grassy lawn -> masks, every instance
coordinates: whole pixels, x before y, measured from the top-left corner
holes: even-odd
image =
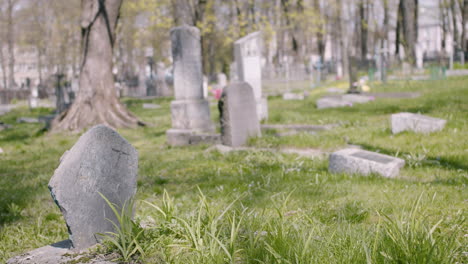
[[[160,104],[162,108],[150,110],[142,109],[143,100],[125,99],[129,108],[151,126],[119,131],[139,152],[139,172],[135,221],[146,228],[138,240],[145,254],[137,256],[142,263],[438,263],[468,263],[467,187],[468,179],[468,77],[458,77],[443,81],[397,82],[372,87],[375,92],[417,91],[423,95],[415,99],[382,99],[348,108],[317,110],[314,101],[325,93],[325,88],[310,90],[310,97],[303,101],[284,101],[279,97],[269,97],[270,124],[339,124],[336,129],[313,134],[303,133],[279,138],[270,133],[249,142],[254,147],[281,148],[285,147],[312,148],[330,152],[351,144],[404,159],[408,162],[396,179],[339,174],[333,175],[327,172],[328,160],[319,158],[311,159],[290,154],[256,151],[242,151],[225,154],[207,150],[209,146],[171,147],[165,143],[165,132],[171,125],[169,105],[170,98],[145,101]],[[0,155],[0,262],[29,250],[66,239],[68,234],[60,212],[51,199],[47,186],[63,152],[73,145],[79,135],[51,135],[43,132],[39,124],[16,124],[16,118],[23,116],[36,116],[49,113],[50,109],[29,110],[22,107],[0,117],[2,121],[14,127],[0,132],[0,145],[6,153]],[[426,135],[411,133],[391,134],[389,126],[390,114],[404,111],[417,112],[448,120],[447,125],[443,131]],[[213,120],[217,119],[217,112],[213,106]],[[110,246],[103,251],[116,250]]]

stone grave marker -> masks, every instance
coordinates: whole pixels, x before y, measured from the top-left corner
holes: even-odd
[[[284,101],[285,100],[304,100],[305,98],[305,97],[303,93],[302,94],[292,93],[284,93],[282,97]]]
[[[357,94],[346,94],[341,97],[342,99],[342,100],[353,103],[366,103],[374,100],[374,97],[365,95]]]
[[[221,72],[217,74],[217,82],[218,86],[222,89],[227,86],[228,82],[227,83],[227,78],[226,74],[225,74]]]
[[[201,49],[200,36],[200,31],[195,27],[185,25],[171,30],[172,53],[173,59],[175,100],[171,102],[172,128],[166,132],[168,144],[175,146],[186,145],[192,144],[191,138],[195,134],[201,134],[214,133],[215,127],[211,120],[210,110],[208,101],[204,99]]]
[[[344,100],[340,97],[325,97],[318,99],[316,102],[317,109],[335,108],[342,107],[350,107],[353,105],[352,102],[346,101]]]
[[[39,101],[39,96],[38,87],[36,85],[32,85],[31,88],[31,93],[29,99],[29,107],[30,109],[34,109],[38,107]]]
[[[268,108],[267,99],[262,97],[262,84],[261,61],[261,32],[254,32],[238,40],[234,44],[234,48],[236,68],[236,73],[238,80],[246,82],[252,87],[257,105],[257,113],[259,116],[259,120],[263,120],[268,118]]]
[[[374,173],[378,174],[382,176],[392,178],[398,176],[400,169],[405,165],[405,161],[401,159],[386,155],[354,148],[346,148],[348,149],[339,150],[329,155],[329,171],[332,173],[343,173],[367,175]]]
[[[134,147],[112,129],[103,125],[99,125],[92,128],[80,137],[76,144],[62,156],[60,163],[49,183],[49,189],[54,200],[62,212],[68,228],[73,249],[81,250],[97,244],[100,238],[95,234],[115,231],[112,222],[118,223],[114,213],[99,193],[102,194],[120,210],[124,204],[135,195],[138,164],[138,154]]]
[[[223,144],[229,146],[236,147],[244,145],[250,137],[256,137],[261,135],[260,129],[260,125],[256,111],[257,111],[255,97],[251,86],[245,82],[237,82],[232,84],[231,84],[224,89],[221,99],[219,102],[221,129],[221,139]]]
[[[142,106],[143,109],[157,109],[161,108],[161,106],[156,104],[148,103],[144,103]]]
[[[395,134],[405,131],[411,131],[419,133],[429,133],[439,131],[443,129],[446,124],[446,120],[412,113],[408,113],[404,112],[405,113],[400,113],[391,115],[391,125],[392,133]]]

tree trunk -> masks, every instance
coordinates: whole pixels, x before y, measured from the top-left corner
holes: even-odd
[[[342,22],[343,24],[342,17],[342,1],[340,0],[336,0],[337,10],[336,8],[336,13],[337,33],[339,40],[339,45],[341,61],[343,73],[344,76],[348,71],[348,66],[347,62],[348,62],[347,52],[345,46],[344,39],[345,37],[343,33],[343,29]]]
[[[466,19],[468,15],[468,0],[463,0],[463,2],[460,2],[460,8],[462,15],[462,24],[461,43],[461,48],[464,52],[464,53],[468,52],[467,48],[466,33],[466,23],[467,23]]]
[[[453,27],[452,35],[453,51],[454,55],[458,50],[460,46],[459,43],[458,35],[457,18],[457,12],[456,4],[457,0],[451,0],[451,4],[452,22],[452,29]]]
[[[400,45],[402,42],[402,37],[401,30],[402,32],[403,14],[403,1],[405,0],[400,0],[399,2],[397,14],[397,20],[396,31],[395,46],[395,56],[396,54],[399,59],[400,51]]]
[[[7,72],[4,57],[3,46],[3,42],[2,44],[0,39],[0,64],[2,72],[2,81],[3,81],[2,85],[3,87],[1,88],[6,89],[7,87]]]
[[[13,11],[16,1],[14,0],[8,0],[7,11],[7,40],[9,57],[8,68],[9,66],[8,80],[8,84],[9,88],[13,88],[15,85],[15,76],[14,72],[15,64],[14,43],[14,32]]]
[[[405,42],[404,40],[403,45],[404,43],[406,61],[414,65],[416,62],[416,54],[415,47],[417,39],[416,38],[416,33],[415,29],[417,28],[417,22],[415,18],[415,10],[416,6],[415,4],[415,0],[402,0],[403,4],[403,23],[402,23]]]
[[[360,24],[359,22],[360,30],[360,48],[361,62],[365,62],[367,55],[367,51],[368,31],[368,5],[367,1],[365,4],[364,0],[359,1],[359,8]]]
[[[324,35],[322,29],[323,29],[322,22],[319,22],[319,29],[318,29],[316,34],[318,51],[320,58],[320,59],[323,64],[324,60],[325,50],[325,46]],[[313,3],[315,10],[320,13],[320,4],[319,0],[314,0]]]
[[[119,101],[116,94],[112,72],[113,47],[115,40],[115,31],[121,5],[123,0],[82,0],[81,26],[82,28],[82,59],[79,83],[80,88],[76,99],[70,109],[57,117],[54,121],[52,127],[52,132],[63,131],[69,131],[78,132],[84,129],[97,124],[105,124],[115,128],[126,127],[133,127],[143,124],[124,107]]]

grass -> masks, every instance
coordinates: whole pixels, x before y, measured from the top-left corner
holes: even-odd
[[[124,99],[132,111],[151,126],[128,130],[118,130],[139,152],[139,171],[135,221],[145,228],[137,240],[145,254],[138,254],[141,263],[468,263],[466,211],[468,172],[468,77],[457,77],[442,81],[406,81],[370,85],[375,92],[417,91],[423,95],[418,99],[378,99],[374,102],[348,108],[316,110],[314,101],[325,93],[324,88],[310,90],[310,97],[303,101],[284,101],[278,97],[269,97],[270,123],[287,124],[340,124],[336,129],[313,134],[303,133],[279,138],[270,133],[249,142],[250,146],[277,148],[287,147],[310,148],[332,151],[350,144],[359,145],[366,149],[400,157],[408,161],[397,179],[327,173],[327,159],[313,159],[279,153],[243,151],[226,154],[205,151],[209,146],[171,147],[165,144],[165,131],[171,127],[169,98],[143,101],[161,104],[159,109],[142,109],[142,100]],[[79,135],[49,135],[37,124],[16,124],[16,118],[23,116],[36,116],[48,113],[50,109],[29,110],[21,107],[0,118],[2,122],[12,124],[14,128],[0,132],[0,146],[6,151],[0,158],[0,262],[23,252],[68,238],[66,227],[58,209],[51,199],[47,186],[62,154],[75,143]],[[425,135],[412,133],[390,134],[389,115],[401,111],[416,112],[449,120],[443,131]],[[218,118],[213,106],[213,121]]]

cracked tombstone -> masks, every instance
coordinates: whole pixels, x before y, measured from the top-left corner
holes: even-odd
[[[112,210],[100,194],[104,196],[120,210],[136,193],[136,183],[138,163],[138,154],[134,147],[130,144],[114,130],[104,125],[99,125],[92,128],[80,137],[76,144],[62,156],[60,163],[49,183],[49,187],[52,196],[62,213],[66,222],[71,241],[74,249],[81,250],[98,243],[100,238],[95,234],[115,231],[112,222],[119,224]]]

